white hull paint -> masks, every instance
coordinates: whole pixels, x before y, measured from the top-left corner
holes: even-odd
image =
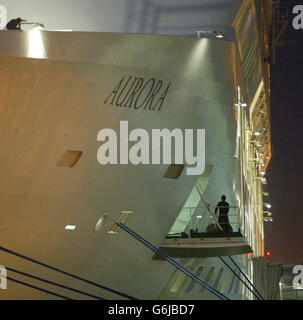
[[[239,190],[238,171],[239,160],[235,158],[237,126],[235,121],[234,104],[236,97],[232,58],[234,53],[233,42],[165,36],[98,33],[61,33],[41,32],[40,57],[36,58],[30,33],[0,31],[0,143],[1,147],[0,162],[1,173],[0,186],[1,215],[0,220],[0,241],[3,246],[62,269],[142,299],[211,299],[215,297],[205,291],[201,293],[197,285],[188,287],[190,280],[184,282],[184,288],[172,288],[180,273],[166,262],[152,260],[153,253],[124,231],[111,235],[107,231],[118,220],[121,210],[134,211],[125,223],[156,246],[160,246],[194,187],[197,177],[185,175],[185,170],[176,181],[162,178],[168,165],[115,165],[101,166],[97,161],[97,134],[100,129],[109,128],[119,131],[120,120],[128,120],[130,128],[142,128],[146,130],[168,128],[206,129],[206,164],[212,167],[204,193],[205,198],[214,206],[224,192],[230,204],[235,205]],[[171,84],[160,111],[119,107],[103,103],[124,75],[149,79],[153,78]],[[0,252],[1,264],[49,279],[111,299],[118,297],[17,258]],[[7,290],[0,292],[1,299],[45,299],[54,297],[10,282]],[[221,266],[217,258],[179,259],[196,273],[203,264],[204,278],[212,265],[217,268],[210,282],[214,281]],[[58,162],[66,150],[78,150],[84,152],[74,168],[57,167]],[[110,214],[102,231],[94,232],[95,224],[105,212]],[[49,286],[43,287],[73,297],[80,297]],[[65,225],[77,225],[76,231],[65,231]],[[239,291],[235,294],[235,288],[230,288],[230,297],[240,297]],[[232,283],[232,274],[226,281],[226,292]],[[164,290],[172,274],[171,281]],[[32,280],[37,286],[42,284]]]

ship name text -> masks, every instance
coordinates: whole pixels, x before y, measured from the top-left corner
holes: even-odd
[[[169,90],[171,82],[165,85],[163,80],[157,80],[153,78],[146,80],[142,77],[135,77],[130,75],[128,76],[124,75],[115,87],[106,98],[104,102],[105,104],[114,105],[118,107],[129,108],[136,110],[143,110],[160,111],[163,105]]]

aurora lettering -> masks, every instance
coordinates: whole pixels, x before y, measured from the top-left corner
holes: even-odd
[[[125,74],[122,78],[112,91],[107,97],[104,102],[105,104],[114,105],[119,107],[132,108],[135,110],[143,109],[141,110],[155,110],[160,111],[164,102],[170,87],[171,81],[168,85],[164,85],[163,81],[152,78],[146,81],[141,77],[127,76]]]

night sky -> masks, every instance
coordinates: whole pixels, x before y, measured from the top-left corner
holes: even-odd
[[[281,0],[281,6],[289,6],[289,25],[285,37],[286,42],[291,40],[291,44],[277,50],[277,59],[276,64],[271,66],[271,115],[273,156],[266,175],[268,184],[264,188],[270,195],[269,202],[273,205],[270,210],[273,214],[274,222],[265,222],[265,250],[271,250],[270,262],[283,262],[283,264],[303,264],[303,172],[302,168],[303,144],[302,128],[303,124],[303,29],[295,30],[292,25],[292,20],[295,16],[291,11],[296,4],[303,4],[292,0]]]

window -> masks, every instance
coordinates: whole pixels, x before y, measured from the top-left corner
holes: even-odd
[[[203,280],[207,283],[209,283],[209,282],[211,278],[214,273],[215,269],[215,267],[211,267],[208,272],[206,278]],[[205,288],[206,287],[202,287],[199,291],[200,293],[204,292]]]
[[[224,269],[222,268],[221,267],[220,271],[219,271],[214,284],[213,286],[216,290],[217,288],[217,287],[220,281],[223,274]]]
[[[171,164],[167,170],[164,176],[164,178],[169,179],[178,179],[185,167],[185,165],[183,164]]]
[[[173,286],[171,287],[170,292],[176,293],[179,297],[179,295],[185,284],[188,279],[188,276],[181,272],[180,273]],[[187,269],[191,271],[193,271],[193,266],[186,266]]]
[[[194,281],[193,279],[186,290],[186,293],[189,293],[194,287],[196,283],[195,279]],[[203,266],[200,266],[197,271],[196,274],[197,277],[201,277],[200,276],[204,268]]]
[[[67,167],[71,168],[75,166],[75,165],[78,161],[82,155],[83,152],[81,151],[74,151],[70,150],[65,152],[59,161],[57,165],[59,167]]]

